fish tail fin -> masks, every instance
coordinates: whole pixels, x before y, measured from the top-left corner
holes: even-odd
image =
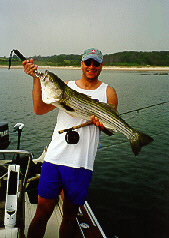
[[[137,156],[141,150],[142,147],[145,146],[154,141],[154,139],[148,135],[145,134],[139,131],[135,130],[133,130],[133,133],[129,139],[130,144],[133,152],[135,156]]]

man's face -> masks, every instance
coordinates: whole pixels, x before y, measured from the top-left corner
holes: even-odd
[[[81,61],[81,67],[83,75],[83,77],[84,77],[89,80],[93,80],[91,81],[98,79],[98,77],[100,74],[101,73],[103,64],[102,63],[100,64],[96,61],[92,59],[89,59],[85,61]]]

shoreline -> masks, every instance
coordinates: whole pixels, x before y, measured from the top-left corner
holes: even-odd
[[[153,66],[155,67],[151,66],[143,67],[139,66],[135,67],[117,66],[103,66],[103,70],[107,70],[120,71],[169,71],[169,67],[165,66],[167,67],[159,66],[160,67]],[[59,69],[76,70],[81,70],[81,67],[67,66],[38,66],[39,69]],[[23,69],[23,66],[11,66],[11,69]],[[7,68],[8,70],[8,66],[1,66],[0,64],[0,68]]]

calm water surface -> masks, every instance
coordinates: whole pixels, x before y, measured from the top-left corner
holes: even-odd
[[[169,238],[169,103],[141,110],[139,113],[135,112],[122,116],[131,126],[148,134],[154,138],[154,142],[146,147],[143,148],[139,156],[135,157],[132,152],[129,144],[125,137],[118,133],[111,137],[101,134],[100,143],[96,159],[92,182],[90,186],[88,200],[95,214],[108,237],[131,238]],[[22,133],[21,148],[31,151],[36,159],[40,155],[44,147],[49,144],[56,121],[57,115],[57,109],[45,115],[34,115],[32,103],[32,78],[28,76],[21,70],[12,69],[9,71],[6,69],[0,69],[0,78],[1,82],[0,93],[1,108],[0,117],[0,121],[5,121],[9,122],[11,143],[8,149],[16,149],[17,143],[17,135],[13,130],[13,126],[18,122],[24,123],[25,127]],[[146,75],[141,72],[129,72],[103,71],[100,77],[100,79],[116,89],[119,100],[118,112],[123,113],[132,110],[164,102],[169,101],[169,76],[159,75],[154,75],[152,71]],[[75,80],[81,77],[81,70],[51,70],[64,80]]]

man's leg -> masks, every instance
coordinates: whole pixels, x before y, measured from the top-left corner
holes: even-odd
[[[78,211],[80,205],[84,204],[87,196],[88,190],[92,175],[92,171],[82,168],[72,168],[64,166],[59,166],[60,173],[62,174],[62,181],[64,193],[65,193],[63,205],[63,218],[62,223],[60,229],[60,238],[72,238],[74,237],[76,221],[76,218]]]
[[[79,209],[79,205],[74,204],[69,201],[64,197],[63,208],[63,217],[59,232],[59,238],[74,238],[75,234],[76,218]]]
[[[38,203],[36,212],[34,217],[29,227],[28,232],[27,238],[42,238],[44,235],[46,230],[46,226],[48,221],[50,217],[51,216],[56,204],[57,200],[58,199],[49,199],[43,198],[39,196],[38,197]]]

